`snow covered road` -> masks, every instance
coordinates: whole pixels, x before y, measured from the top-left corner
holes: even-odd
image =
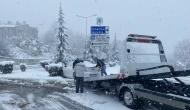
[[[66,109],[73,110],[81,110],[75,107],[82,106],[82,108],[89,107],[87,110],[91,108],[95,110],[116,110],[114,109],[123,110],[131,110],[125,106],[121,100],[121,102],[119,101],[117,96],[106,93],[101,91],[99,92],[94,92],[89,88],[85,88],[83,94],[76,94],[75,91],[75,87],[68,87],[73,81],[73,79],[69,79],[60,77],[50,77],[48,72],[43,69],[40,65],[34,65],[27,68],[26,72],[20,72],[22,71],[18,68],[19,66],[15,67],[15,68],[11,74],[0,74],[0,110],[68,110]],[[117,66],[113,68],[109,67],[107,69],[108,74],[117,74],[119,71],[120,66]],[[67,74],[67,76],[72,77],[72,67],[68,67],[65,71]],[[145,106],[147,107],[140,109],[143,110],[155,110],[155,108],[149,106]],[[12,86],[7,87],[2,85],[3,84],[11,84]],[[186,82],[189,82],[188,77]],[[16,108],[14,109],[8,109],[10,108]],[[16,86],[12,85],[16,84]],[[66,92],[69,91],[69,93]],[[58,88],[60,89],[55,89]],[[61,91],[59,90],[62,89]]]
[[[91,109],[80,104],[62,95],[59,94],[66,93],[66,91],[64,90],[60,91],[54,90],[56,89],[46,88],[42,87],[38,88],[24,86],[6,85],[1,85],[0,88],[0,110],[91,110]]]

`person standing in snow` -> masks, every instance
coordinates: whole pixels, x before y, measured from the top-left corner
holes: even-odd
[[[84,77],[84,73],[86,70],[86,68],[83,62],[83,60],[81,60],[81,62],[76,64],[74,68],[74,71],[76,75],[76,93],[79,93],[79,88],[80,90],[80,92],[83,93],[83,89]]]
[[[107,75],[106,68],[106,66],[103,59],[102,60],[98,59],[97,58],[97,63],[96,67],[102,68],[101,69],[101,76],[103,76],[103,74]]]
[[[74,69],[76,64],[80,62],[80,59],[78,57],[73,63],[73,71]],[[74,80],[76,80],[76,74],[74,70],[73,75]]]

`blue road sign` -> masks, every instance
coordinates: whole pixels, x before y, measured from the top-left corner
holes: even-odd
[[[91,34],[109,34],[109,26],[91,26]]]

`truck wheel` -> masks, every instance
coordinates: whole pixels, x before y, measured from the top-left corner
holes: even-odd
[[[143,106],[142,105],[142,104],[138,98],[134,98],[134,97],[133,93],[129,90],[126,89],[124,92],[123,96],[124,100],[124,104],[129,108],[133,109],[137,109]]]
[[[92,84],[92,91],[94,92],[98,92],[99,91],[97,85],[98,85],[96,81],[93,81]]]

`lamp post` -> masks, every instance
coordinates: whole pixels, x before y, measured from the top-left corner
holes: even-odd
[[[97,14],[92,15],[87,17],[76,15],[78,17],[85,18],[86,20],[86,34],[85,47],[85,61],[87,57],[86,54],[87,56],[86,50],[87,52],[87,19],[94,16],[97,16]]]

